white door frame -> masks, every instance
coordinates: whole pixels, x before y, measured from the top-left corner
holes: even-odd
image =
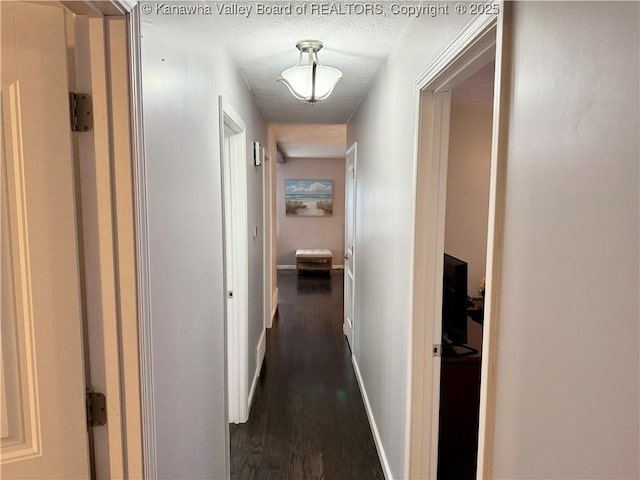
[[[478,478],[490,478],[491,432],[493,405],[495,350],[495,331],[498,320],[495,306],[499,291],[498,281],[502,202],[504,185],[504,154],[499,149],[501,65],[503,17],[486,15],[474,19],[416,80],[416,106],[414,198],[414,229],[413,234],[411,295],[412,309],[412,328],[408,344],[408,364],[409,378],[407,396],[406,440],[408,445],[405,458],[405,476],[412,478],[436,478],[437,470],[440,358],[433,353],[434,346],[440,343],[442,304],[442,261],[444,250],[444,228],[449,130],[450,90],[495,56],[496,62],[488,234],[485,314],[483,338],[478,459]],[[504,4],[499,4],[501,12]]]
[[[135,17],[129,13],[136,2],[124,0],[61,2],[72,12],[89,17],[90,61],[94,107],[95,168],[97,175],[100,239],[100,260],[106,268],[102,268],[101,277],[103,304],[102,327],[105,377],[107,381],[108,450],[96,451],[96,456],[108,456],[110,475],[136,478],[144,476],[144,447],[140,344],[138,273],[136,249],[136,222],[138,211],[134,202],[135,156],[132,150],[135,134],[132,105],[136,98],[132,74],[132,53],[139,51],[138,37],[131,35]]]
[[[272,292],[271,246],[272,236],[272,213],[270,201],[272,184],[271,179],[271,157],[265,152],[262,172],[263,176],[263,274],[264,310],[264,318],[263,327],[267,329],[272,327],[272,306],[271,308]]]
[[[136,239],[136,268],[137,274],[139,343],[140,353],[140,372],[143,438],[144,479],[153,480],[157,478],[157,450],[155,420],[155,411],[151,307],[150,262],[150,255],[147,186],[147,179],[143,116],[143,106],[140,29],[141,17],[140,10],[133,5],[128,8],[129,13],[130,71],[131,93],[131,110],[133,141],[135,233]]]
[[[84,352],[100,364],[106,396],[108,421],[106,427],[94,427],[104,437],[100,447],[96,444],[95,454],[111,477],[142,477],[144,472],[139,334],[135,219],[137,213],[133,201],[134,161],[131,147],[135,131],[132,127],[132,101],[135,97],[131,77],[131,54],[138,46],[137,38],[131,36],[132,18],[129,14],[135,3],[127,0],[112,0],[105,2],[88,0],[61,2],[72,13],[86,17],[86,21],[74,28],[75,38],[73,45],[77,74],[69,79],[79,82],[73,90],[91,93],[93,98],[94,126],[90,139],[85,133],[77,136],[81,164],[93,171],[96,185],[89,185],[90,195],[95,195],[95,228],[100,240],[95,247],[95,260],[100,264],[97,281],[99,286],[100,312],[92,321],[95,328],[88,331],[89,343],[95,351]],[[104,471],[97,471],[98,475],[104,476]]]
[[[233,308],[231,314],[227,315],[227,302],[229,298],[225,302],[225,325],[227,341],[227,367],[229,422],[242,423],[247,421],[249,412],[248,389],[248,238],[247,147],[245,123],[233,108],[220,95],[219,99],[220,119],[220,138],[223,181],[223,207],[230,202],[231,218],[223,214],[224,229],[231,228],[232,246],[225,244],[225,292],[232,296]],[[231,261],[232,282],[227,282],[226,268]],[[228,154],[224,144],[228,141]],[[228,255],[229,246],[231,250]]]
[[[108,420],[106,426],[89,428],[93,474],[100,478],[123,477],[127,471],[134,475],[142,475],[140,415],[137,314],[136,301],[133,220],[130,109],[128,94],[129,70],[126,19],[122,14],[102,17],[90,12],[91,16],[81,15],[67,18],[67,30],[73,38],[69,51],[74,55],[76,75],[70,75],[70,90],[78,92],[89,92],[92,96],[94,123],[92,131],[72,135],[77,154],[76,165],[78,220],[81,270],[84,311],[87,386],[106,394]],[[123,411],[127,403],[130,409],[126,416]],[[133,450],[129,458],[126,449]],[[114,95],[114,91],[126,93]]]

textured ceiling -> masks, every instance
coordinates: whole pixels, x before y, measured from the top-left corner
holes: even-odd
[[[453,89],[451,93],[451,99],[453,104],[484,103],[490,103],[493,101],[494,85],[494,80],[495,62],[492,61],[480,69]]]
[[[278,147],[285,158],[340,158],[346,156],[346,125],[314,124],[274,124],[270,126],[277,141]]]
[[[392,46],[407,22],[407,17],[391,14],[385,11],[384,15],[299,15],[293,14],[269,15],[258,15],[253,1],[255,9],[250,16],[230,15],[217,16],[221,30],[227,41],[228,47],[267,121],[274,123],[296,123],[335,124],[346,123],[364,95]],[[302,39],[315,39],[324,42],[324,47],[319,53],[319,60],[321,64],[338,68],[343,72],[343,79],[337,85],[329,98],[314,105],[306,104],[294,98],[285,86],[276,81],[281,72],[297,63],[298,53],[295,44]],[[292,2],[292,6],[307,5],[319,2]],[[272,5],[279,2],[263,2]]]
[[[283,154],[289,158],[329,158],[344,157],[346,148],[346,123],[362,99],[393,45],[408,22],[407,17],[391,14],[385,11],[385,15],[312,15],[280,14],[274,15],[258,14],[255,2],[237,2],[254,7],[250,16],[234,15],[220,15],[216,18],[229,50],[270,127]],[[277,79],[283,70],[294,65],[298,59],[297,42],[304,39],[316,39],[324,42],[324,47],[319,53],[319,63],[338,68],[343,72],[343,77],[327,100],[311,105],[298,101]],[[455,103],[490,102],[493,94],[493,63],[483,68],[453,90],[451,99]],[[323,2],[311,0],[306,2],[280,2],[281,5],[309,5]],[[264,2],[263,5],[277,5],[279,2]],[[353,5],[353,1],[333,2]]]

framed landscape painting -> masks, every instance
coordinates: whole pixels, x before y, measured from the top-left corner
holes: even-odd
[[[293,216],[313,216],[318,217],[332,215],[333,207],[333,180],[313,180],[285,179],[285,201],[286,215]]]

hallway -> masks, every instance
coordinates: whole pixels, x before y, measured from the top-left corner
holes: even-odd
[[[232,479],[333,479],[344,478],[383,479],[383,475],[350,357],[350,352],[342,331],[343,293],[343,278],[341,272],[334,271],[330,280],[325,277],[296,277],[295,271],[278,271],[279,301],[279,312],[272,329],[267,331],[267,349],[264,365],[257,387],[248,423],[238,425],[230,424],[231,473]]]

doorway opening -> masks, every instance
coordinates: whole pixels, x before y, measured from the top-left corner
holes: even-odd
[[[502,27],[495,18],[478,18],[472,22],[432,64],[417,81],[417,90],[416,169],[412,341],[409,356],[411,379],[409,396],[410,412],[407,429],[410,445],[407,456],[407,467],[411,477],[450,478],[451,472],[457,468],[455,478],[476,478],[476,472],[485,477],[485,457],[489,451],[486,427],[493,376],[488,367],[492,361],[492,327],[496,321],[491,306],[497,295],[497,254],[498,246],[501,173],[497,159],[498,120],[501,64],[499,60]],[[461,108],[452,104],[452,95],[460,95],[478,75],[496,84],[488,87],[496,95],[484,100],[482,124],[470,125],[476,135],[482,129],[484,146],[470,145],[469,150],[474,154],[482,149],[484,166],[482,173],[469,171],[449,154],[460,155]],[[483,211],[467,216],[479,206],[470,206],[461,199],[471,196],[470,188],[478,190],[486,205]],[[461,450],[454,438],[459,434],[469,436],[471,441]],[[448,194],[463,193],[452,200]],[[473,229],[473,242],[468,238]]]
[[[484,300],[486,266],[492,118],[495,61],[490,62],[451,90],[446,190],[445,235],[444,242],[441,343],[442,347],[438,448],[438,478],[451,478],[470,479],[476,478]]]

